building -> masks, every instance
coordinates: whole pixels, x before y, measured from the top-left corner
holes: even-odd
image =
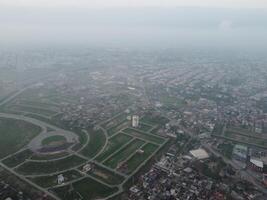
[[[201,149],[191,150],[190,153],[195,159],[200,160],[206,159],[210,157],[209,156],[207,152],[203,149],[199,148]]]
[[[262,161],[258,159],[254,158],[250,158],[249,162],[248,163],[248,167],[253,170],[255,171],[262,172],[263,172],[263,169],[264,165]]]
[[[133,115],[132,118],[132,127],[138,127],[139,125],[139,116],[135,115]]]

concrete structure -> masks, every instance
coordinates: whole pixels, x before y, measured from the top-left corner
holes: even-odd
[[[138,127],[139,125],[139,116],[135,115],[133,115],[132,118],[132,127]]]

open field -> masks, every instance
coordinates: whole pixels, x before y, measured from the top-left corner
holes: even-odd
[[[143,154],[137,153],[134,154],[126,163],[128,167],[127,174],[130,174],[139,166],[147,159],[148,159],[150,155],[154,152],[155,152],[158,147],[159,146],[149,143],[146,144],[146,145],[141,148],[144,152]]]
[[[84,147],[80,153],[85,156],[89,158],[91,158],[93,157],[101,150],[105,143],[106,139],[105,135],[102,130],[94,131],[95,130],[90,130],[88,131],[89,135],[89,143]]]
[[[126,128],[128,129],[124,129],[123,132],[131,135],[135,137],[136,137],[149,141],[159,144],[162,144],[165,140],[164,138],[160,137],[150,134],[143,132],[140,131],[132,128]]]
[[[27,149],[25,150],[24,150],[13,155],[3,160],[3,163],[9,167],[13,168],[14,167],[25,161],[26,159],[30,158],[33,153],[31,150]]]
[[[77,156],[74,155],[63,159],[55,160],[57,161],[38,162],[29,161],[25,163],[17,168],[16,169],[17,172],[26,175],[42,174],[51,173],[56,173],[54,172],[65,170],[70,168],[81,164],[85,162],[85,160]]]
[[[104,150],[96,159],[96,160],[100,162],[107,158],[107,157],[113,153],[123,145],[130,141],[133,138],[130,136],[126,135],[122,133],[120,133],[114,136],[110,139],[109,139],[107,147]]]
[[[121,184],[124,179],[123,177],[111,171],[96,164],[94,164],[94,166],[92,170],[88,172],[88,174],[108,184],[112,185],[116,185]]]
[[[115,168],[119,165],[120,162],[124,161],[128,157],[139,149],[145,142],[139,139],[136,139],[119,151],[114,155],[104,162],[103,164],[109,167],[114,169]]]
[[[102,184],[90,178],[85,178],[81,180],[72,184],[73,187],[75,192],[78,192],[83,198],[83,199],[88,200],[92,199],[103,198],[108,196],[114,193],[118,190],[117,187],[112,188]],[[75,193],[74,194],[72,193],[66,192],[69,191],[69,186],[62,186],[64,187],[57,188],[53,190],[59,197],[65,200],[74,200],[77,194]]]
[[[57,180],[57,176],[59,175],[55,175],[51,176],[43,176],[32,178],[27,178],[30,180],[40,186],[46,188],[52,187],[58,185]],[[61,174],[64,176],[65,181],[64,181],[65,183],[76,179],[81,177],[81,174],[75,170],[71,170]]]
[[[24,121],[5,118],[0,118],[0,134],[1,138],[0,143],[0,158],[2,158],[19,150],[24,146],[27,144],[36,136],[41,132],[41,128],[40,127]]]

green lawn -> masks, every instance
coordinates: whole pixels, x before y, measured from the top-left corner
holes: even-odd
[[[159,146],[149,143],[148,143],[141,149],[145,151],[144,152],[143,154],[137,153],[135,154],[126,162],[128,167],[128,173],[126,174],[130,174],[139,166],[147,159],[148,159],[150,155],[154,152],[155,152],[158,147]]]
[[[122,131],[133,136],[143,139],[159,144],[162,144],[165,140],[164,138],[158,137],[154,135],[146,133],[143,132],[132,128],[129,128],[125,129]]]
[[[24,121],[5,118],[0,118],[0,158],[2,158],[21,149],[21,148],[27,144],[36,136],[41,132],[41,128],[40,127]]]
[[[132,154],[142,146],[145,142],[139,139],[136,139],[119,151],[114,155],[104,162],[104,166],[105,165],[111,168],[116,168],[119,163],[125,160]]]
[[[74,155],[63,159],[62,159],[54,161],[43,162],[39,162],[29,161],[20,166],[16,169],[16,171],[22,174],[31,175],[38,174],[53,173],[59,171],[65,170],[70,168],[81,164],[85,162],[85,160],[77,156]]]
[[[72,184],[74,189],[75,190],[71,192],[67,192],[69,191],[69,186],[66,186],[54,189],[53,191],[62,199],[67,200],[74,200],[78,192],[81,196],[82,196],[84,200],[89,200],[107,197],[108,196],[114,193],[118,190],[117,187],[113,187],[113,188],[106,186],[90,178],[83,178],[85,179],[79,181]]]
[[[42,145],[50,145],[51,143],[58,142],[65,142],[67,141],[65,137],[60,135],[56,135],[48,137],[43,140],[42,141]]]
[[[104,150],[96,159],[96,160],[100,162],[107,158],[107,157],[113,153],[123,145],[130,141],[133,138],[130,136],[126,135],[122,133],[120,133],[114,136],[110,139],[109,139],[107,147]]]
[[[91,130],[88,131],[90,136],[89,137],[89,143],[85,147],[80,153],[85,156],[89,158],[91,158],[93,157],[101,150],[105,143],[106,139],[105,135],[102,130],[95,131]]]

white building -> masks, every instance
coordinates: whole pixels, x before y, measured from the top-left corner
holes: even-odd
[[[138,127],[139,125],[139,116],[135,115],[133,115],[132,118],[132,127]]]
[[[60,185],[65,182],[63,181],[65,180],[63,174],[59,174],[61,175],[58,175],[57,179],[58,185]]]

